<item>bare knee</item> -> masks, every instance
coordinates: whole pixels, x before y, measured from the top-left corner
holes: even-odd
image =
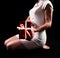
[[[20,39],[15,36],[13,36],[4,41],[4,45],[6,46],[9,42],[16,40],[18,40]]]
[[[11,43],[12,42],[7,40],[9,39],[5,40],[4,44],[7,50],[12,50],[13,48],[13,44]]]
[[[5,40],[4,43],[5,47],[7,43],[7,40]]]
[[[6,40],[5,39],[4,44],[5,46],[10,42],[8,41],[10,38]]]
[[[9,50],[13,50],[20,49],[26,49],[26,47],[22,44],[20,40],[16,39],[18,40],[10,41],[10,42],[6,44],[6,48]]]
[[[20,47],[20,41],[18,40],[13,40],[15,41],[11,41],[5,45],[8,51],[9,50],[14,50]]]
[[[8,43],[8,44],[5,45],[7,50],[14,50],[15,49],[13,45]]]

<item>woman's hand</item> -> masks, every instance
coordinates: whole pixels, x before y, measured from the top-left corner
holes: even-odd
[[[37,32],[37,28],[32,31]]]
[[[30,18],[29,15],[25,21],[26,22],[30,22]]]

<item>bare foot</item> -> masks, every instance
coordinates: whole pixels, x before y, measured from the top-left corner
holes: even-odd
[[[44,44],[43,49],[50,49],[50,47],[46,45],[45,46]]]

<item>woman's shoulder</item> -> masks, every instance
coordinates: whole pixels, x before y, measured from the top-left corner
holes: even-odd
[[[45,0],[47,1],[44,1],[42,5],[42,9],[45,9],[48,4],[53,8],[53,3],[52,5],[51,1],[47,0],[49,1]]]

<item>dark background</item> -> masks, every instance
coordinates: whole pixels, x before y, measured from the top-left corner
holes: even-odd
[[[59,35],[60,31],[60,16],[59,18],[60,14],[59,16],[60,12],[59,10],[60,10],[59,4],[60,5],[59,3],[60,1],[58,0],[53,1],[55,0],[50,1],[52,2],[54,7],[53,20],[52,27],[49,29],[47,29],[47,39],[48,37],[47,41],[47,45],[48,45],[52,48],[49,50],[39,49],[28,51],[24,51],[26,50],[22,51],[22,50],[11,52],[6,50],[5,46],[4,45],[4,41],[8,38],[18,33],[19,32],[16,28],[17,25],[18,27],[19,21],[25,20],[29,14],[29,11],[34,5],[37,1],[38,0],[19,0],[13,1],[9,0],[11,1],[3,1],[1,2],[0,13],[0,51],[1,55],[0,53],[1,58],[5,57],[6,58],[6,57],[9,58],[9,57],[12,58],[16,58],[14,57],[18,58],[19,56],[19,58],[23,57],[26,58],[24,57],[29,58],[30,56],[30,58],[34,57],[33,58],[37,57],[35,58],[44,58],[47,57],[47,58],[51,57],[49,58],[53,57],[54,58],[54,57],[58,58],[60,53],[60,33]]]

